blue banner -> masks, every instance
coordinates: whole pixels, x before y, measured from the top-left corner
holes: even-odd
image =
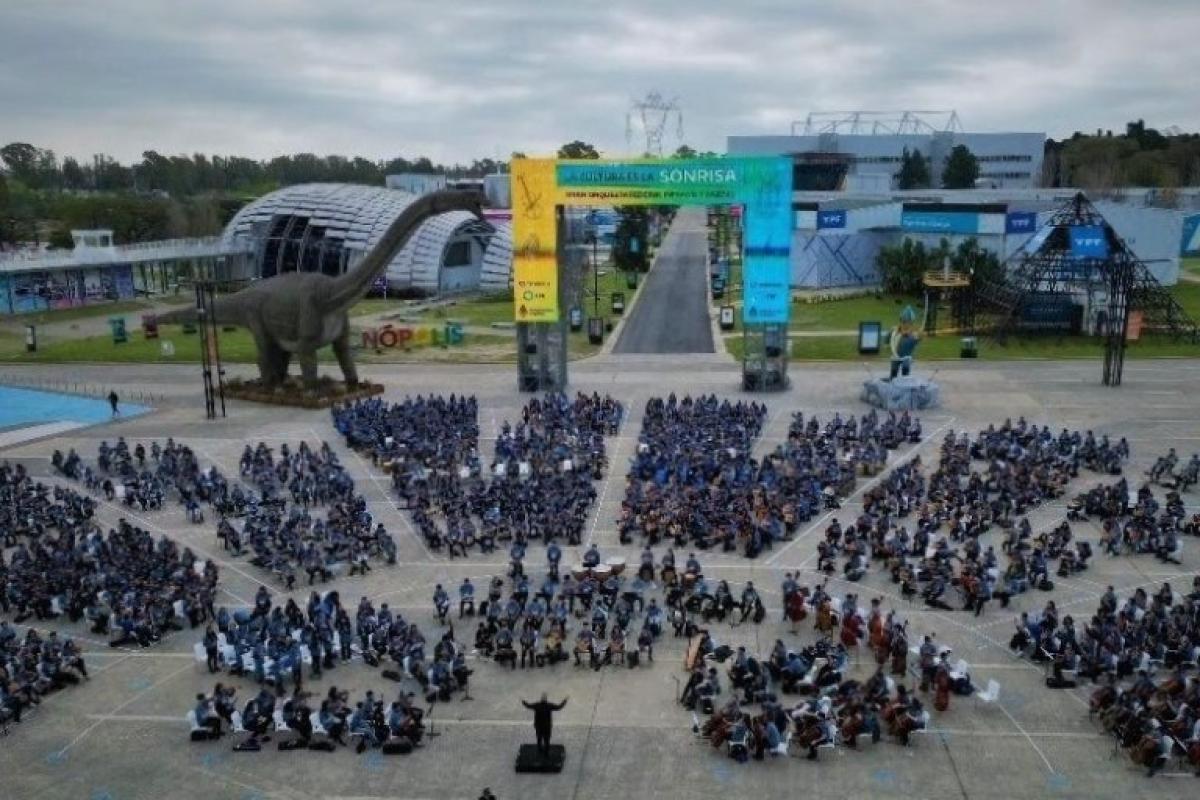
[[[847,222],[847,212],[844,210],[823,210],[817,212],[817,229],[845,229]]]
[[[904,231],[932,233],[957,233],[970,234],[977,233],[979,227],[978,214],[973,212],[911,211],[902,211],[901,227]]]
[[[1194,215],[1185,218],[1183,224],[1183,233],[1181,251],[1181,255],[1192,257],[1195,256],[1200,256],[1200,215]]]
[[[1033,233],[1037,226],[1037,212],[1011,212],[1006,215],[1005,230],[1006,234],[1018,234]]]
[[[1084,226],[1071,226],[1069,230],[1070,251],[1072,256],[1079,259],[1087,258],[1102,259],[1108,257],[1108,242],[1103,226]]]
[[[792,198],[792,162],[790,158],[766,158],[747,162],[754,168],[745,170],[747,183],[739,188],[739,193],[744,200],[745,211],[743,219],[745,261],[743,271],[743,324],[768,323],[787,324],[790,312],[790,251],[793,225]]]

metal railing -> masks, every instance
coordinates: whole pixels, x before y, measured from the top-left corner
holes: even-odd
[[[164,394],[140,390],[132,390],[125,387],[105,384],[101,382],[85,381],[74,381],[17,373],[0,373],[0,385],[67,394],[99,399],[106,399],[111,391],[116,391],[122,401],[148,406],[154,406],[163,402],[165,398]]]
[[[212,236],[164,240],[103,247],[81,247],[70,251],[56,250],[0,252],[0,271],[19,271],[36,269],[64,268],[119,263],[244,255],[253,253],[253,245],[245,239],[227,239],[221,236]]]

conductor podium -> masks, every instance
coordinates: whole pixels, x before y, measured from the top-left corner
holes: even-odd
[[[893,379],[881,378],[872,378],[864,382],[861,397],[863,401],[877,408],[890,411],[907,410],[922,410],[936,408],[940,406],[940,387],[934,380],[911,376],[899,375]]]
[[[561,745],[552,744],[548,746],[548,752],[544,755],[535,744],[526,744],[520,746],[514,769],[518,773],[561,773],[565,760],[565,748]]]

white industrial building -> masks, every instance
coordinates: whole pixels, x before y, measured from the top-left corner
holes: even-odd
[[[944,163],[954,147],[965,145],[978,160],[980,172],[976,187],[998,189],[1031,188],[1040,184],[1046,134],[1042,132],[969,133],[962,130],[956,111],[860,111],[856,112],[814,112],[792,125],[790,135],[734,135],[727,137],[727,153],[732,156],[791,156],[794,161],[794,187],[798,190],[841,190],[853,192],[885,192],[896,189],[904,152],[919,153],[928,159],[932,188],[941,188]]]

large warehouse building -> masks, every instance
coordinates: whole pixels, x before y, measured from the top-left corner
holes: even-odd
[[[801,190],[887,191],[895,189],[904,151],[917,152],[929,159],[933,189],[941,186],[942,165],[954,146],[964,145],[977,157],[980,169],[978,188],[1008,189],[1036,187],[1040,181],[1046,135],[1042,133],[967,133],[955,131],[870,134],[848,134],[837,132],[779,136],[728,136],[727,143],[728,155],[790,155],[794,161],[794,186]]]

